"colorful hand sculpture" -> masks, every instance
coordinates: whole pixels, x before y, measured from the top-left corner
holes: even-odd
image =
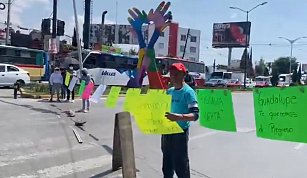
[[[169,2],[165,3],[163,0],[154,12],[152,8],[147,15],[145,11],[141,11],[136,8],[130,9],[128,11],[131,16],[128,20],[137,35],[140,49],[139,50],[139,58],[137,66],[137,72],[136,77],[131,79],[129,82],[130,85],[133,85],[133,87],[138,87],[142,86],[142,82],[146,72],[152,74],[150,75],[155,77],[160,76],[156,64],[154,46],[160,35],[163,30],[167,27],[169,19],[171,18],[171,12],[167,12],[169,8],[171,3]],[[153,34],[147,46],[143,36],[142,28],[143,24],[148,24],[152,23],[156,26]],[[160,81],[161,89],[163,85],[161,82],[161,77],[157,80]],[[149,83],[151,80],[149,77]]]

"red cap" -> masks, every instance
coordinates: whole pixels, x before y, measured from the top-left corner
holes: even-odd
[[[185,64],[179,63],[174,63],[170,66],[170,70],[175,70],[180,71],[186,73],[187,71],[185,66],[183,65]]]

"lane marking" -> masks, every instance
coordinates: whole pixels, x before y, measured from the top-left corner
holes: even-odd
[[[81,151],[88,150],[92,148],[95,148],[95,146],[88,144],[85,144],[81,145],[76,145],[71,148],[65,148],[49,151],[45,151],[37,153],[38,152],[14,157],[8,157],[10,156],[3,157],[3,155],[0,159],[0,167],[17,164],[19,163],[23,163],[28,160],[39,159],[53,157],[57,156],[61,154],[67,154],[72,151]]]
[[[51,177],[55,178],[60,177],[71,175],[75,173],[78,173],[88,171],[93,169],[105,167],[110,165],[112,160],[112,156],[108,155],[104,155],[106,156],[101,156],[96,158],[92,158],[75,162],[47,168],[33,172],[29,175],[25,174],[22,174],[18,176],[11,176],[10,178],[30,178],[45,177]]]

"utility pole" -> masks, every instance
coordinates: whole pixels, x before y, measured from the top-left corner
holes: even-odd
[[[90,22],[91,18],[90,13],[91,15],[91,1],[93,0],[86,0],[84,1],[85,5],[85,11],[84,18],[83,35],[84,49],[89,49],[90,45],[89,43],[90,39],[90,30],[91,26]]]
[[[77,13],[76,4],[75,0],[73,0],[73,1],[74,16],[75,22],[76,38],[78,50],[79,67],[80,71],[83,69],[82,52],[80,39],[79,34],[79,29],[78,22]],[[81,78],[81,71],[79,74]]]
[[[11,8],[11,4],[12,4],[11,0],[8,0],[8,5],[7,9],[8,7],[7,16],[7,20],[6,35],[6,42],[5,40],[6,45],[9,45],[9,41],[10,31],[10,22]]]
[[[291,75],[292,71],[292,66],[293,52],[293,46],[295,42],[301,39],[307,38],[307,37],[303,36],[304,37],[300,37],[292,40],[284,37],[278,37],[278,38],[287,40],[290,44],[290,58],[289,62],[290,60],[289,68],[289,72]]]
[[[57,33],[57,0],[53,0],[53,11],[52,28],[52,34],[51,43],[52,57],[52,61],[54,61],[55,66],[60,65],[58,64],[57,64],[55,60],[55,56],[56,52],[54,52],[54,50],[57,51],[56,41]]]

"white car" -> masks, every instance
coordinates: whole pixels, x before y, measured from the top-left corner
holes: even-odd
[[[30,83],[30,77],[29,72],[26,71],[18,67],[13,65],[0,63],[0,86],[14,86],[14,84],[18,81],[21,85],[25,85]]]

